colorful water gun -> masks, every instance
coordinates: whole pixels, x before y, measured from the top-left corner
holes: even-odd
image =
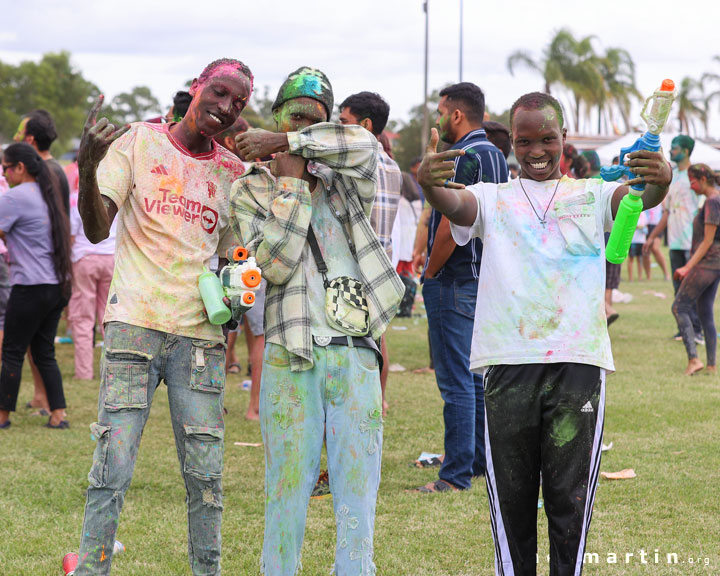
[[[252,307],[256,301],[255,293],[259,288],[262,280],[261,271],[256,262],[254,257],[248,257],[248,252],[244,247],[235,246],[227,250],[226,256],[230,263],[221,269],[219,277],[206,269],[199,277],[199,288],[207,314],[211,324],[222,325],[229,321],[233,316],[237,317]],[[231,302],[231,308],[227,307],[223,300],[226,296]]]
[[[660,88],[646,100],[640,116],[649,128],[632,146],[621,149],[618,166],[601,168],[601,177],[607,181],[615,181],[625,174],[630,178],[636,178],[628,166],[624,166],[625,156],[635,151],[641,150],[660,151],[660,135],[667,121],[676,94],[674,81],[668,79],[664,79]],[[632,186],[629,192],[621,201],[606,249],[606,259],[612,263],[621,263],[626,259],[643,205],[641,197],[646,185],[643,181]]]

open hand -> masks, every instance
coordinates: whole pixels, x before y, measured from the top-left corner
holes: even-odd
[[[662,187],[668,187],[672,179],[672,172],[670,166],[663,156],[662,150],[655,152],[647,150],[638,150],[627,155],[625,164],[637,177],[628,181],[623,184],[630,186],[643,183],[656,185]]]
[[[418,181],[423,188],[441,187],[457,189],[462,189],[466,186],[462,184],[448,181],[455,176],[455,166],[454,159],[459,156],[464,155],[464,151],[455,149],[437,153],[437,147],[439,140],[439,136],[436,128],[432,128],[431,132],[431,136],[426,148],[423,160],[418,170]]]
[[[238,135],[235,140],[238,151],[241,155],[249,161],[256,159],[267,157],[275,153],[287,150],[288,146],[287,135],[283,133],[275,133],[260,129],[251,129]]]
[[[78,165],[81,167],[86,166],[95,168],[105,156],[111,144],[117,139],[127,132],[130,128],[130,124],[117,128],[104,117],[97,121],[97,116],[105,98],[101,94],[91,110],[84,126],[81,140],[78,152]]]

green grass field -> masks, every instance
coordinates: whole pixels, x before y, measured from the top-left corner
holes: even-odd
[[[616,305],[621,317],[611,328],[617,373],[608,378],[605,443],[613,442],[613,449],[603,455],[602,471],[633,468],[638,476],[632,480],[600,481],[587,551],[596,555],[583,573],[609,575],[720,574],[720,377],[683,377],[686,358],[682,344],[669,338],[676,330],[671,312],[672,286],[662,281],[624,283],[620,289],[635,295],[632,303]],[[468,492],[425,496],[406,491],[434,479],[437,471],[408,468],[421,451],[442,452],[442,405],[433,376],[412,374],[411,370],[428,364],[425,318],[397,319],[387,333],[392,363],[402,364],[408,371],[391,374],[388,389],[390,412],[385,422],[383,473],[377,509],[374,558],[380,575],[458,576],[493,575],[493,552],[485,485],[480,482]],[[89,468],[94,446],[87,426],[96,419],[97,383],[73,381],[72,345],[58,345],[57,350],[65,385],[71,430],[55,431],[42,428],[46,419],[31,416],[24,407],[12,415],[13,427],[0,433],[0,575],[60,576],[62,555],[78,547]],[[127,551],[114,560],[113,574],[144,576],[189,575],[184,495],[171,429],[165,387],[160,386],[143,439],[132,485],[127,495],[118,534]],[[258,575],[263,529],[263,448],[237,447],[233,442],[260,442],[259,426],[243,419],[249,395],[239,387],[244,376],[232,375],[228,378],[224,482],[223,573],[229,575]],[[304,575],[328,575],[333,560],[335,525],[330,498],[310,503],[303,557]],[[545,514],[539,510],[540,558],[537,574],[548,574]],[[23,406],[32,394],[31,378],[26,366],[18,406]],[[664,292],[665,300],[644,291]],[[237,345],[245,366],[244,346]]]

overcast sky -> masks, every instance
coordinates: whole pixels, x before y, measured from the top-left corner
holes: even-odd
[[[424,17],[421,0],[306,0],[294,2],[287,0],[189,2],[181,0],[0,0],[0,61],[15,64],[28,59],[37,60],[44,52],[70,50],[73,64],[109,97],[138,85],[147,85],[166,108],[172,95],[216,57],[233,57],[244,61],[254,72],[257,89],[269,84],[273,97],[286,75],[303,64],[323,69],[333,83],[336,104],[355,91],[372,90],[384,96],[391,106],[391,118],[405,119],[410,108],[423,101]],[[506,68],[507,55],[521,48],[539,56],[557,29],[568,26],[576,36],[596,35],[598,51],[617,46],[629,51],[637,66],[637,84],[645,96],[651,93],[666,76],[679,82],[684,75],[698,78],[706,71],[720,73],[720,63],[711,58],[720,54],[718,31],[720,4],[717,0],[674,2],[667,0],[606,0],[599,2],[500,0],[464,0],[464,80],[476,83],[484,90],[489,108],[499,113],[525,92],[542,89],[541,77],[526,70],[511,76]],[[429,0],[430,32],[429,90],[458,81],[460,0]]]

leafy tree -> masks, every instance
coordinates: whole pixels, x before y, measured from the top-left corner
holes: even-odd
[[[393,143],[393,154],[396,161],[402,170],[408,172],[412,159],[424,152],[421,148],[423,124],[423,104],[419,104],[410,110],[408,121],[400,124],[396,132],[399,136]],[[428,111],[430,119],[430,128],[434,125],[433,119],[439,99],[439,90],[435,90],[428,98]]]
[[[272,115],[272,105],[275,98],[270,96],[270,87],[265,85],[263,89],[262,96],[257,88],[253,93],[249,103],[244,110],[242,115],[253,128],[261,128],[267,130],[275,130],[275,122]]]
[[[119,125],[146,120],[162,113],[162,109],[158,100],[152,93],[148,87],[142,86],[132,88],[129,93],[125,92],[116,95],[102,113],[114,124]]]
[[[70,147],[72,140],[79,137],[92,100],[99,94],[98,88],[86,79],[71,65],[69,53],[64,51],[57,53],[46,53],[38,63],[27,61],[15,66],[0,63],[0,136],[6,141],[12,138],[22,117],[34,109],[44,108],[53,116],[58,132],[58,139],[50,151],[55,155],[59,155]]]

